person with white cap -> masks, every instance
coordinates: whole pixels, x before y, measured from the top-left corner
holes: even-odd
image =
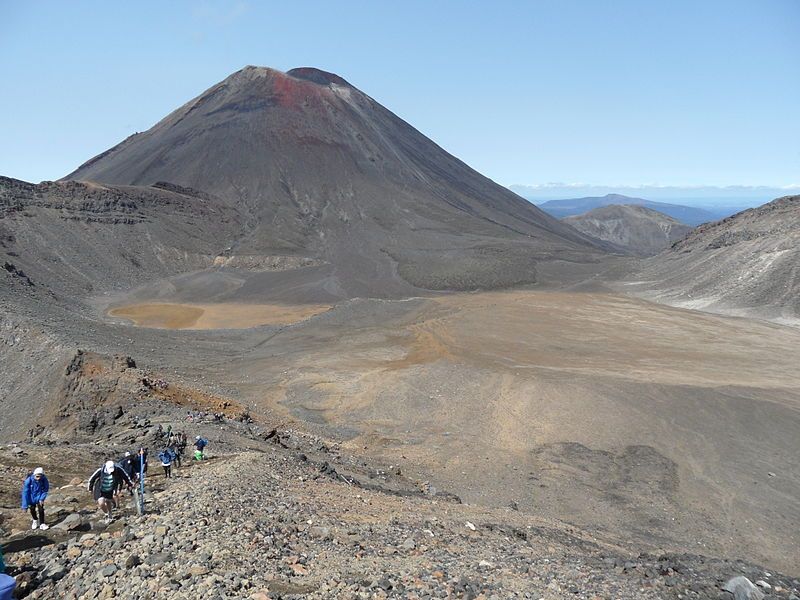
[[[132,455],[131,451],[126,451],[123,457],[116,461],[128,475],[133,481],[134,478],[135,467],[136,461],[136,457]]]
[[[194,446],[195,448],[194,460],[202,460],[205,458],[204,451],[205,447],[209,444],[207,440],[198,435],[195,438]]]
[[[112,511],[116,503],[114,499],[116,493],[126,485],[132,488],[133,482],[124,469],[113,461],[108,460],[99,468],[93,473],[88,482],[88,489],[93,492],[93,497],[97,501],[99,509],[106,514],[104,521],[108,524],[113,520]]]
[[[31,529],[37,529],[46,530],[48,527],[45,522],[45,516],[44,503],[47,497],[49,490],[49,482],[42,467],[37,467],[34,471],[27,476],[23,483],[21,497],[22,510],[29,510],[32,517],[32,522]]]

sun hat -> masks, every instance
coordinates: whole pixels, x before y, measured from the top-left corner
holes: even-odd
[[[37,467],[33,472],[34,476],[39,475],[44,475],[44,469],[41,467]]]
[[[115,465],[113,461],[107,461],[104,466],[104,471],[109,474],[113,472],[115,468]]]

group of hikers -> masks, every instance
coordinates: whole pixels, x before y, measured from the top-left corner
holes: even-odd
[[[119,506],[123,490],[127,489],[132,493],[136,485],[142,481],[148,465],[148,448],[142,447],[135,456],[129,450],[118,460],[107,460],[93,472],[88,481],[88,487],[103,514],[105,524],[111,523],[113,519],[112,512],[115,507]],[[46,524],[45,505],[50,489],[50,485],[43,467],[39,466],[26,476],[22,485],[21,502],[22,509],[30,512],[32,530],[46,530],[50,527]],[[159,426],[155,440],[162,449],[158,454],[166,478],[172,478],[172,463],[181,466],[181,460],[187,446],[187,436],[183,433],[174,433],[169,425],[165,431]],[[0,546],[0,600],[6,600],[12,598],[16,584],[15,578],[5,573],[6,569]],[[198,435],[194,441],[194,460],[201,461],[205,459],[205,450],[208,445],[207,440]]]
[[[87,486],[103,515],[105,524],[111,523],[113,519],[112,512],[115,506],[119,506],[123,490],[126,489],[132,493],[135,487],[147,471],[148,463],[148,449],[142,446],[136,455],[127,450],[122,457],[116,460],[106,460],[89,478]],[[21,504],[23,510],[28,510],[32,518],[31,529],[47,530],[49,526],[45,523],[45,502],[49,492],[49,482],[42,467],[38,467],[27,475],[22,485]],[[165,442],[158,456],[166,478],[172,478],[172,464],[181,467],[182,457],[188,444],[186,434],[171,432],[171,426],[158,437],[163,437]],[[194,441],[194,460],[201,461],[205,459],[205,450],[209,442],[198,434]]]

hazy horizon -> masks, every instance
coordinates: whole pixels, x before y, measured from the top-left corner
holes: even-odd
[[[514,192],[536,204],[541,204],[548,201],[592,197],[601,197],[610,194],[617,194],[659,202],[701,207],[751,207],[760,205],[779,197],[800,194],[800,185],[778,186],[744,186],[740,185],[722,186],[672,186],[646,185],[606,185],[555,183],[528,185],[515,185],[507,186]]]

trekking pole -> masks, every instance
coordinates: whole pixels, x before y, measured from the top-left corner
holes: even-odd
[[[144,451],[140,450],[140,496],[139,500],[140,508],[140,514],[144,514]]]

